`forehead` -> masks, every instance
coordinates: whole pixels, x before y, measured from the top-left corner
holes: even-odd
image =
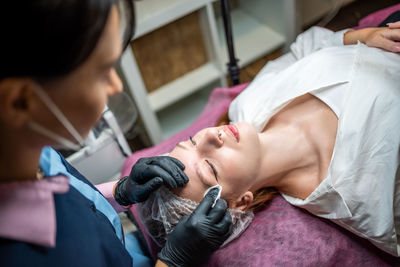
[[[195,178],[196,179],[201,180],[201,176],[199,172],[199,162],[201,159],[197,153],[192,149],[190,149],[190,145],[186,142],[179,142],[174,149],[169,155],[178,159],[185,165],[185,169],[184,171],[188,176],[191,179]]]
[[[103,32],[95,49],[92,55],[93,60],[98,61],[110,61],[115,59],[119,57],[122,51],[122,39],[120,31],[120,18],[118,9],[116,5],[113,5],[110,11],[109,17]]]

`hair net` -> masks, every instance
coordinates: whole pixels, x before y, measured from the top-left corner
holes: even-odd
[[[138,211],[141,219],[146,228],[148,233],[155,242],[160,246],[164,246],[168,236],[173,230],[183,216],[189,216],[196,208],[199,203],[179,197],[163,186],[150,195],[150,196],[146,201],[138,205]],[[233,230],[229,238],[224,242],[223,246],[230,242],[240,235],[248,226],[251,222],[254,216],[253,212],[249,211],[244,211],[233,209],[229,209],[232,218]]]

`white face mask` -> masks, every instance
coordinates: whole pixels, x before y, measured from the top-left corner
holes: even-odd
[[[37,95],[59,121],[67,130],[74,138],[78,142],[75,143],[47,128],[42,126],[34,121],[29,122],[28,127],[33,130],[57,142],[64,147],[73,151],[77,151],[84,147],[85,145],[84,139],[82,137],[70,122],[61,111],[44,91],[43,89],[38,86],[33,87],[34,91]]]

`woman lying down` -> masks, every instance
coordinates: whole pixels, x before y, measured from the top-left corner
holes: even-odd
[[[226,244],[241,234],[252,220],[254,211],[270,199],[276,190],[289,202],[318,216],[329,219],[350,231],[369,240],[379,248],[395,256],[400,256],[400,182],[399,159],[400,137],[400,54],[394,53],[400,50],[392,40],[400,40],[400,22],[385,28],[371,28],[355,31],[345,31],[334,33],[322,28],[312,28],[298,37],[288,54],[266,66],[249,86],[232,103],[229,110],[230,125],[203,129],[187,140],[178,144],[169,155],[178,159],[186,166],[185,171],[190,181],[182,188],[172,190],[162,187],[139,207],[139,214],[153,239],[161,246],[181,217],[192,212],[208,188],[217,184],[222,186],[221,198],[226,200],[230,209],[234,224],[233,235],[224,243]]]

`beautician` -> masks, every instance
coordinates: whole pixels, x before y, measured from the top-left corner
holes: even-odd
[[[134,11],[132,1],[102,0],[48,0],[14,1],[9,0],[1,3],[0,30],[2,38],[0,45],[0,252],[1,265],[9,266],[139,266],[134,253],[125,248],[124,236],[117,212],[147,198],[151,192],[163,184],[171,188],[182,186],[188,182],[182,163],[169,157],[157,157],[141,159],[133,168],[130,176],[122,179],[117,183],[94,186],[51,147],[78,149],[84,146],[84,138],[100,118],[109,96],[121,92],[122,84],[115,70],[115,65],[132,38],[134,25]],[[211,193],[206,196],[192,215],[182,219],[159,254],[158,266],[193,266],[206,260],[224,241],[230,233],[231,221],[225,200],[218,200],[215,207],[211,208],[214,199]]]

